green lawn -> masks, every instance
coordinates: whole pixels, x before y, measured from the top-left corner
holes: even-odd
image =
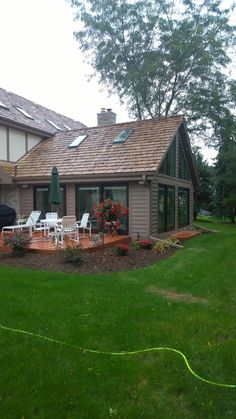
[[[126,351],[163,346],[171,347],[183,352],[187,357],[191,367],[197,374],[209,380],[221,383],[236,384],[236,226],[204,223],[204,227],[208,225],[215,229],[218,233],[202,235],[186,242],[184,248],[162,262],[142,270],[101,275],[89,274],[77,275],[30,271],[10,268],[0,268],[0,323],[6,327],[28,331],[81,347],[111,352]],[[178,354],[167,351],[121,356],[90,353],[54,342],[0,328],[0,418],[80,419],[132,418],[181,418],[236,418],[236,388],[219,387],[200,381],[189,372],[183,360]],[[159,289],[176,293],[174,301],[158,294]],[[186,295],[182,300],[178,294],[190,294],[198,299],[194,302]]]

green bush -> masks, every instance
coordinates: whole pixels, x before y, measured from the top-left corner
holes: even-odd
[[[31,241],[31,239],[28,235],[20,234],[12,234],[7,237],[4,237],[4,241],[3,241],[5,246],[9,247],[14,251],[12,252],[22,251],[26,249],[29,245]]]
[[[119,244],[115,246],[112,250],[113,253],[117,256],[126,256],[128,253],[128,248],[129,248],[128,244]]]
[[[133,242],[132,240],[131,247],[136,250],[140,249],[141,245],[140,247],[140,241],[138,240],[134,240]]]
[[[83,262],[83,254],[82,250],[80,246],[69,246],[69,245],[64,248],[59,248],[57,251],[57,255],[58,259],[64,263],[70,263],[74,264],[78,266],[82,264]]]
[[[166,238],[166,241],[174,244],[180,244],[180,240],[172,236],[170,236]]]
[[[170,247],[170,243],[158,241],[156,241],[152,248],[152,251],[156,253],[158,253],[165,254],[169,247]]]

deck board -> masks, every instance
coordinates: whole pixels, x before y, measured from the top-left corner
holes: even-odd
[[[43,238],[39,233],[34,232],[32,240],[28,248],[27,247],[27,252],[36,253],[54,253],[57,249],[53,240]],[[105,235],[104,238],[104,247],[112,247],[120,243],[128,243],[131,241],[131,237],[126,235],[119,235],[115,236]],[[89,235],[85,234],[85,235],[80,237],[79,243],[83,251],[90,252],[101,250],[102,246],[101,244],[95,246],[91,246],[91,243],[89,239]],[[3,241],[0,235],[0,252],[12,252],[8,247],[4,246]],[[75,246],[79,244],[72,240],[68,239],[63,247],[67,246]]]

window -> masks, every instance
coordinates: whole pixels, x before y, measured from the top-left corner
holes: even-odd
[[[122,130],[113,141],[114,144],[119,143],[124,143],[131,134],[133,131],[133,129],[129,128]]]
[[[185,155],[181,140],[179,140],[179,163],[178,172],[179,178],[186,179],[184,180],[189,180],[191,179],[189,170]]]
[[[90,219],[94,219],[93,210],[93,206],[94,204],[99,202],[100,198],[100,193],[99,186],[78,186],[76,195],[77,219],[80,220],[85,212],[88,212],[90,215]],[[99,229],[99,227],[98,223],[94,220],[92,226],[94,228]]]
[[[159,185],[158,192],[158,231],[161,232],[173,230],[175,227],[175,187],[166,185]]]
[[[181,227],[188,225],[189,225],[189,189],[183,188],[179,188],[178,193],[178,226]]]
[[[51,212],[52,208],[51,209],[51,205],[49,202],[49,195],[50,185],[39,185],[34,187],[34,209],[42,211],[41,217],[40,218],[44,219],[47,212]],[[58,208],[59,212],[59,216],[61,217],[66,214],[66,210],[65,206],[66,202],[65,195],[65,186],[61,185],[60,187],[61,193],[61,204]]]
[[[159,172],[166,175],[174,177],[176,176],[176,141],[175,138],[171,145],[161,166]]]
[[[71,129],[68,125],[64,124],[63,125],[67,130],[71,131]]]
[[[100,229],[100,226],[96,220],[93,213],[93,204],[103,201],[105,199],[109,198],[115,201],[119,201],[128,207],[128,190],[127,185],[101,184],[97,185],[92,185],[84,186],[78,185],[76,191],[76,216],[78,220],[81,218],[84,212],[89,212],[92,223],[92,228],[98,230]],[[127,223],[128,217],[124,217],[121,220],[121,234],[127,234],[128,230],[128,226]]]
[[[21,114],[30,119],[34,120],[34,117],[33,117],[26,111],[22,108],[17,106],[14,107],[21,113]]]
[[[58,130],[61,131],[60,127],[50,120],[46,120],[48,119],[45,120],[52,126]]]
[[[73,142],[67,147],[71,148],[78,147],[84,140],[87,136],[88,135],[82,135],[78,136],[75,140],[74,138]]]
[[[4,104],[4,103],[0,101],[0,107],[5,109],[8,110],[10,109]]]

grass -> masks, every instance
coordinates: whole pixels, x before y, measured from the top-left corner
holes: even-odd
[[[186,242],[184,248],[169,258],[147,268],[131,272],[122,272],[102,275],[88,274],[79,275],[31,271],[0,267],[0,323],[7,327],[25,330],[82,347],[106,351],[126,351],[167,345],[185,353],[193,370],[207,379],[219,382],[236,384],[235,346],[236,342],[236,260],[235,256],[236,226],[213,224],[218,233],[202,235]],[[190,374],[182,360],[177,354],[166,351],[121,357],[90,353],[34,337],[0,329],[0,417],[4,419],[27,418],[54,419],[157,418],[235,418],[236,406],[236,389],[218,387],[204,383]],[[187,297],[183,300],[178,299],[178,293],[189,294],[200,299],[192,304]],[[169,299],[157,293],[159,289],[175,293],[175,299]],[[204,227],[213,225],[204,221]]]

